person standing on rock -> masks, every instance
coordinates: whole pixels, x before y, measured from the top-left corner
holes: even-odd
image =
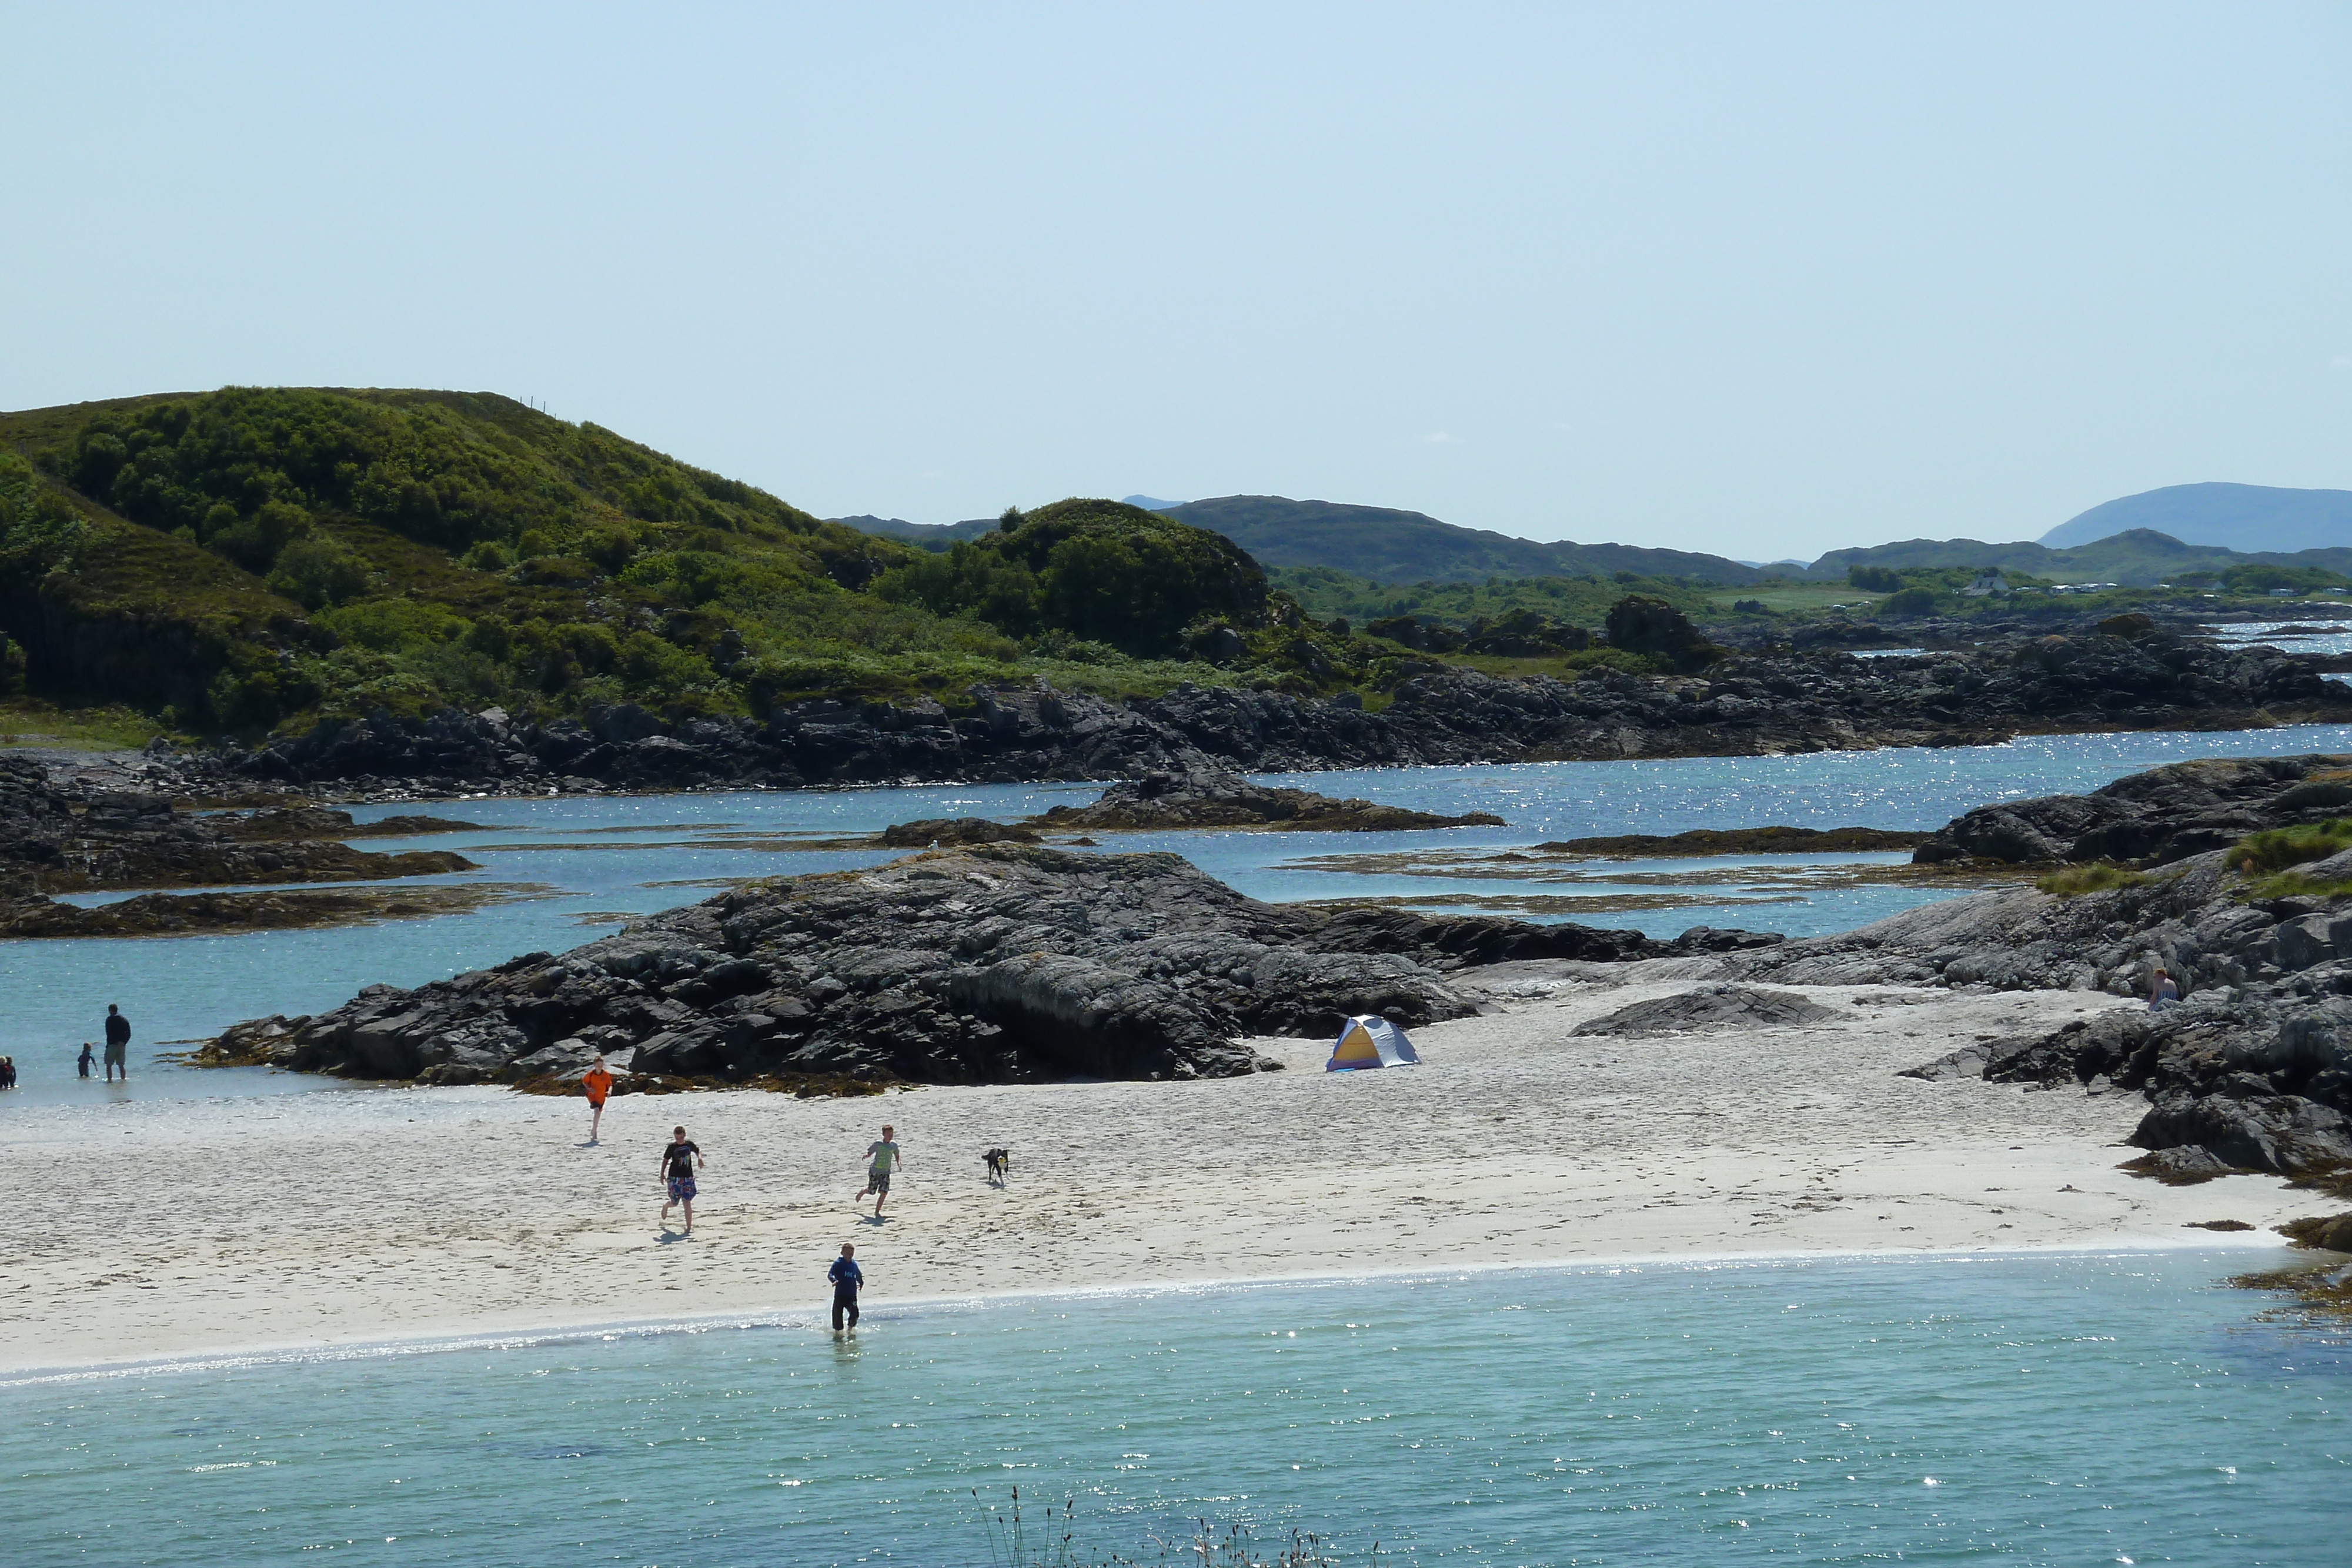
[[[600,1053],[593,1058],[591,1067],[583,1076],[582,1084],[585,1096],[592,1108],[591,1145],[598,1143],[601,1124],[601,1116],[614,1080],[607,1067],[604,1057]]]
[[[858,1196],[859,1200],[871,1194],[876,1198],[874,1218],[878,1220],[888,1194],[891,1176],[902,1166],[902,1155],[894,1139],[894,1127],[886,1124],[882,1128],[882,1139],[868,1145],[869,1175],[866,1186]]]
[[[128,1019],[120,1014],[117,1005],[110,1003],[104,1027],[105,1049],[104,1059],[106,1081],[112,1082],[115,1071],[119,1067],[124,1082],[128,1080],[127,1048],[132,1032]]]
[[[829,1270],[828,1278],[834,1287],[831,1318],[832,1331],[836,1333],[844,1332],[845,1312],[848,1328],[854,1330],[859,1319],[858,1293],[863,1284],[862,1270],[855,1260],[855,1244],[844,1243],[839,1255]]]
[[[692,1205],[697,1190],[695,1173],[698,1164],[706,1164],[697,1145],[688,1139],[686,1128],[674,1126],[673,1141],[662,1149],[662,1167],[667,1198],[661,1212],[661,1219],[666,1221],[671,1206],[683,1205],[685,1234],[690,1236],[692,1226]]]

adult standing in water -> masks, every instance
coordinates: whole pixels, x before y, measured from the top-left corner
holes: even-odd
[[[583,1075],[582,1082],[583,1092],[592,1108],[592,1124],[590,1144],[596,1144],[599,1140],[602,1113],[614,1081],[603,1056],[600,1052],[595,1056],[590,1068]]]
[[[120,1068],[124,1082],[128,1080],[127,1048],[132,1032],[128,1019],[120,1014],[117,1005],[110,1003],[104,1027],[105,1047],[104,1061],[107,1082],[111,1082],[116,1070]]]
[[[894,1128],[888,1124],[882,1127],[882,1139],[868,1145],[869,1175],[867,1186],[858,1196],[860,1199],[870,1194],[876,1197],[874,1218],[878,1221],[888,1193],[891,1176],[902,1166],[902,1155],[894,1139]]]
[[[855,1329],[859,1318],[858,1294],[863,1283],[862,1270],[855,1260],[854,1244],[844,1243],[839,1255],[829,1270],[828,1278],[834,1287],[831,1320],[833,1332],[839,1333],[844,1331],[845,1312],[848,1328]]]
[[[685,1228],[684,1233],[690,1236],[692,1225],[692,1203],[697,1192],[695,1175],[698,1164],[706,1164],[697,1145],[688,1139],[686,1129],[680,1125],[674,1127],[673,1141],[662,1149],[662,1166],[667,1197],[660,1217],[665,1222],[672,1205],[683,1205]]]

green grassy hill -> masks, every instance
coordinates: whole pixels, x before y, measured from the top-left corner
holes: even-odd
[[[1199,500],[1171,508],[1161,514],[1224,535],[1268,568],[1324,568],[1383,584],[1480,582],[1490,577],[1610,576],[1622,571],[1647,578],[1684,577],[1730,585],[1757,582],[1765,573],[1719,556],[1613,544],[1587,545],[1536,541],[1450,525],[1416,512],[1273,497],[1238,496]]]
[[[245,731],[373,708],[420,715],[451,705],[553,716],[597,702],[635,700],[677,714],[755,711],[802,695],[897,698],[1016,679],[1123,695],[1193,681],[1266,680],[1325,687],[1364,663],[1268,591],[1257,566],[1219,537],[1111,501],[1041,507],[942,556],[816,518],[762,491],[671,458],[593,424],[569,424],[494,394],[375,390],[233,388],[0,414],[0,685],[61,706],[121,703],[184,730]],[[1186,641],[1186,632],[1220,631],[1211,664]]]

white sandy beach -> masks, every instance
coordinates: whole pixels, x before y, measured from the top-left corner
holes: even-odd
[[[614,1099],[601,1147],[585,1146],[585,1105],[493,1089],[358,1090],[283,1097],[63,1108],[14,1121],[0,1140],[0,1170],[24,1217],[0,1279],[0,1371],[741,1312],[820,1310],[825,1267],[843,1239],[857,1242],[872,1312],[913,1298],[1464,1266],[1761,1254],[2278,1243],[2269,1227],[2332,1206],[2264,1177],[2171,1189],[2117,1171],[2142,1099],[1895,1076],[1972,1039],[2051,1026],[2116,1001],[2097,995],[1804,988],[1842,1014],[1832,1025],[1630,1040],[1570,1037],[1577,1022],[1691,984],[1685,962],[1625,967],[1607,984],[1522,968],[1486,980],[1517,991],[1498,1013],[1418,1030],[1421,1067],[1326,1075],[1323,1041],[1258,1041],[1291,1069],[1237,1081],[917,1089],[874,1098],[805,1101],[750,1091]],[[691,1239],[663,1233],[656,1149],[680,1121],[709,1155]],[[880,1227],[855,1203],[867,1144],[888,1119],[908,1159]],[[1009,1185],[985,1183],[979,1152],[999,1143],[1013,1151]],[[2186,1227],[2222,1218],[2259,1228],[2232,1236]]]

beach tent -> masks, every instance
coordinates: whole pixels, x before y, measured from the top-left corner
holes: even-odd
[[[1327,1065],[1327,1072],[1418,1063],[1418,1055],[1405,1033],[1385,1019],[1365,1015],[1349,1018],[1341,1030]]]

